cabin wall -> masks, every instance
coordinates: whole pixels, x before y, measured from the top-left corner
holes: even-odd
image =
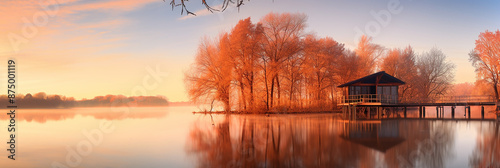
[[[380,95],[390,95],[390,102],[395,103],[399,102],[398,101],[398,86],[378,86],[377,89],[377,94]]]

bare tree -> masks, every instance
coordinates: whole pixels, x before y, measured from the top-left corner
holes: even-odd
[[[477,79],[489,83],[493,89],[496,99],[499,100],[499,94],[498,87],[499,89],[500,71],[500,31],[498,30],[494,32],[486,31],[481,33],[475,43],[475,48],[469,55],[469,60],[476,69]]]
[[[203,5],[204,5],[207,10],[213,13],[214,12],[222,12],[226,10],[231,4],[235,4],[235,6],[239,9],[241,5],[244,5],[244,1],[246,0],[224,0],[223,1],[220,8],[215,8],[208,4],[206,0],[201,0],[202,4]],[[184,14],[185,11],[187,15],[197,15],[189,10],[188,9],[186,3],[189,1],[187,0],[177,0],[179,1],[174,0],[170,0],[170,4],[172,8],[172,10],[176,7],[181,7],[181,14]],[[165,2],[166,2],[166,0],[162,0]]]
[[[421,100],[425,102],[432,101],[436,98],[445,94],[450,87],[454,77],[454,70],[455,66],[450,62],[446,61],[446,56],[440,49],[432,48],[429,52],[423,53],[419,58],[417,62],[418,74],[418,86]]]

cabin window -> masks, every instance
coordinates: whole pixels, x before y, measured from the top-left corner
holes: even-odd
[[[396,96],[398,95],[398,87],[396,86],[391,86],[391,95]]]
[[[374,89],[374,87],[366,86],[349,86],[349,95],[353,95],[368,94],[375,94],[373,93],[375,92],[370,89]]]
[[[390,91],[390,87],[386,86],[384,86],[383,89],[383,94],[386,95],[390,95],[391,94]]]

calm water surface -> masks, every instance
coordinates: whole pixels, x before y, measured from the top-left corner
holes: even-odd
[[[500,151],[499,123],[494,121],[395,120],[348,122],[340,119],[334,114],[288,115],[213,115],[191,114],[197,107],[144,107],[129,109],[125,108],[113,109],[109,108],[49,109],[20,109],[16,117],[17,123],[16,161],[7,160],[7,145],[3,145],[0,167],[181,167],[477,167],[499,167]],[[8,115],[0,115],[2,125],[0,132],[0,140],[8,141]],[[473,118],[481,114],[473,108]],[[457,109],[457,116],[463,115],[463,110]],[[409,116],[415,115],[415,110],[409,112]],[[428,110],[428,117],[434,112]]]

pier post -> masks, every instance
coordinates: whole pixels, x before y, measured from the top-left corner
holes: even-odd
[[[407,107],[405,105],[404,110],[404,118],[407,118]]]
[[[353,108],[353,113],[354,117],[353,115],[354,121],[358,118],[357,117],[356,111],[357,113],[356,109],[356,105],[354,105]]]
[[[344,106],[342,107],[343,113],[343,118],[346,119],[347,117],[347,112],[348,114],[347,107],[348,106]]]
[[[471,117],[471,111],[470,106],[467,107],[468,111],[468,119],[472,118]]]
[[[439,118],[439,106],[436,106],[436,117]]]
[[[377,118],[380,119],[381,119],[381,107],[377,107]]]
[[[451,108],[451,116],[453,120],[455,117],[455,108],[457,107],[453,106]]]
[[[419,118],[422,118],[422,106],[419,106]]]
[[[347,108],[347,117],[350,122],[351,119],[351,105],[348,105]]]
[[[367,109],[367,116],[368,114],[367,118],[370,119],[371,119],[371,107],[370,106],[366,107]]]
[[[344,116],[345,113],[344,106],[341,107],[342,111],[342,118],[345,119],[345,114]]]
[[[353,118],[354,114],[353,115],[354,111],[354,105],[351,105],[350,108],[350,114],[349,112],[350,117],[349,115],[350,120],[354,120],[354,116]]]
[[[481,118],[484,119],[484,106],[481,106]]]
[[[348,120],[351,120],[351,110],[350,106],[352,106],[348,104],[347,107],[347,116]]]

